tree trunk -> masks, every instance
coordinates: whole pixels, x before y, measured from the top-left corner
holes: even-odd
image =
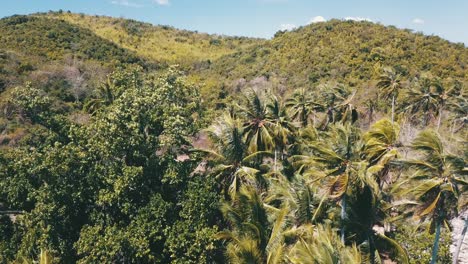
[[[395,95],[393,95],[392,98],[392,110],[391,119],[393,125],[394,122],[394,116],[395,100]]]
[[[274,172],[278,171],[277,170],[277,153],[278,151],[276,147],[275,146],[274,157]]]
[[[342,198],[341,199],[341,240],[344,245],[345,242],[345,228],[346,210],[346,194],[343,194]]]
[[[439,131],[440,125],[441,124],[442,110],[443,110],[442,107],[439,109],[437,127],[437,131]]]
[[[433,245],[431,261],[431,264],[436,264],[437,260],[438,249],[440,236],[441,223],[440,220],[435,220],[437,221],[436,226],[435,236]]]
[[[370,264],[375,264],[375,249],[373,237],[372,230],[369,230],[368,233],[368,238],[370,258]]]
[[[458,240],[456,249],[454,253],[453,260],[453,264],[458,264],[459,252],[460,254],[461,246],[462,246],[465,235],[468,228],[468,215],[465,220],[464,228],[463,229],[460,236],[459,240]]]

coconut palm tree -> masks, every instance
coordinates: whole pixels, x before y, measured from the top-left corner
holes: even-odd
[[[228,222],[231,229],[218,233],[218,238],[224,239],[229,241],[227,248],[227,255],[231,263],[266,263],[270,264],[283,263],[284,249],[284,232],[287,226],[286,218],[287,212],[287,208],[282,208],[269,213],[265,206],[262,198],[254,188],[243,187],[233,203],[224,203],[221,210],[225,218]]]
[[[462,158],[452,155],[446,151],[437,133],[431,130],[424,130],[416,137],[411,146],[413,150],[420,154],[421,158],[404,161],[404,164],[411,170],[412,175],[400,185],[400,194],[404,196],[409,195],[419,203],[413,212],[415,217],[419,219],[429,218],[431,222],[430,232],[435,234],[431,263],[434,264],[437,260],[438,246],[441,228],[443,224],[456,215],[459,210],[468,205],[466,203],[460,204],[463,199],[459,199],[463,193],[467,191],[468,187],[468,183],[466,180],[467,173],[465,161]]]
[[[361,254],[356,245],[352,245],[351,247],[345,246],[335,231],[329,225],[320,225],[314,226],[310,225],[306,225],[295,232],[299,233],[297,242],[293,245],[287,255],[288,263],[299,264],[313,263],[316,264],[328,263],[335,264],[342,263],[357,264],[364,263]]]
[[[321,196],[318,191],[318,187],[313,184],[313,180],[308,178],[302,174],[296,174],[290,179],[280,175],[274,178],[270,178],[269,190],[265,200],[266,203],[273,206],[279,204],[289,210],[288,217],[290,222],[295,226],[316,223],[323,219],[325,209],[325,200],[326,196]]]
[[[228,114],[225,114],[214,123],[210,128],[206,130],[213,142],[213,147],[210,149],[200,149],[200,151],[207,153],[209,157],[216,165],[213,170],[213,174],[219,179],[223,188],[225,195],[229,195],[231,199],[234,199],[237,192],[243,184],[255,185],[256,175],[258,171],[253,166],[253,160],[259,153],[249,154],[243,135],[243,127],[242,123],[239,119],[235,118]]]
[[[458,131],[464,127],[468,122],[468,100],[465,95],[461,95],[450,98],[452,99],[448,101],[447,107],[451,112],[453,115],[451,118],[452,125],[451,130],[452,136],[457,131]],[[457,129],[457,123],[461,123]]]
[[[325,133],[323,137],[314,142],[311,142],[308,147],[311,149],[311,153],[307,153],[293,157],[295,164],[299,167],[302,172],[316,178],[315,181],[323,183],[330,198],[335,199],[339,199],[341,204],[341,238],[344,243],[345,237],[345,222],[347,218],[347,199],[350,183],[358,179],[364,179],[366,175],[363,175],[367,164],[360,159],[361,152],[360,131],[349,124],[344,125],[338,124],[333,126]]]
[[[260,151],[270,151],[275,146],[271,129],[271,124],[267,117],[267,107],[258,93],[252,90],[250,93],[244,96],[244,103],[238,106],[241,116],[245,121],[243,124],[243,131],[248,148],[251,153],[254,153]]]
[[[370,130],[363,135],[364,143],[363,153],[371,166],[370,170],[378,176],[377,179],[380,189],[382,189],[384,184],[389,182],[387,178],[391,161],[394,160],[400,156],[398,148],[402,146],[398,139],[400,129],[398,125],[386,119],[381,119],[371,126]]]
[[[387,119],[381,119],[375,123],[363,137],[364,141],[363,154],[369,165],[367,172],[371,176],[367,179],[364,191],[360,193],[358,204],[361,210],[355,210],[360,212],[360,219],[356,222],[368,224],[364,226],[364,231],[367,235],[371,263],[374,263],[375,256],[374,255],[376,245],[375,241],[380,240],[385,242],[397,251],[403,262],[408,263],[407,255],[403,248],[395,241],[383,234],[376,233],[372,230],[376,224],[387,225],[388,212],[386,210],[391,202],[389,195],[384,190],[384,186],[392,183],[389,177],[390,163],[400,157],[398,148],[402,144],[398,141],[399,131],[399,126]],[[359,204],[363,204],[362,208]],[[372,182],[375,178],[375,183]]]
[[[429,122],[439,111],[439,97],[436,91],[435,87],[439,84],[428,77],[424,77],[412,83],[412,88],[408,91],[407,91],[405,103],[403,105],[403,110],[413,115],[417,116],[421,115],[423,119],[423,125],[427,126]]]
[[[294,138],[292,133],[297,130],[294,125],[290,120],[285,107],[281,103],[277,98],[278,97],[273,96],[270,102],[267,106],[267,117],[270,127],[272,134],[274,145],[274,170],[277,171],[277,159],[283,160],[284,151],[289,144],[291,144]]]
[[[309,119],[310,115],[324,107],[320,104],[315,102],[311,93],[302,88],[295,91],[291,97],[286,100],[286,107],[288,107],[290,111],[290,115],[293,120],[300,122],[302,127],[306,127],[309,123]]]
[[[326,128],[329,124],[333,124],[339,122],[343,123],[345,122],[354,123],[358,117],[356,108],[353,106],[352,102],[356,92],[347,87],[343,85],[339,84],[328,83],[320,87],[319,94],[321,97],[323,102],[320,109],[324,110],[326,113],[326,117],[322,124],[322,128]]]
[[[393,124],[394,118],[396,99],[398,96],[399,90],[402,88],[401,77],[400,75],[395,73],[395,71],[390,68],[384,68],[384,72],[380,76],[378,81],[376,85],[379,89],[381,94],[383,98],[387,100],[387,99],[392,98],[392,109],[391,120]]]

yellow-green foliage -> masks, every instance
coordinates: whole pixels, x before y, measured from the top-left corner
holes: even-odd
[[[233,54],[224,57],[214,62],[210,69],[200,72],[202,74],[224,79],[234,88],[233,81],[240,78],[250,80],[263,75],[269,80],[278,79],[290,90],[302,87],[307,88],[330,80],[337,81],[358,89],[373,88],[382,68],[386,66],[393,66],[404,78],[417,76],[423,72],[430,72],[435,76],[442,78],[450,77],[468,81],[468,49],[461,43],[455,44],[435,36],[426,36],[421,34],[369,22],[363,22],[332,20],[325,23],[318,23],[302,27],[290,32],[278,32],[273,39]],[[358,97],[364,96],[358,93]]]
[[[240,37],[230,37],[200,33],[184,30],[179,30],[169,26],[154,26],[148,23],[144,23],[133,20],[118,18],[98,16],[86,16],[78,14],[66,13],[50,13],[48,16],[52,18],[61,19],[78,26],[89,29],[99,36],[115,43],[126,49],[134,51],[142,57],[157,61],[167,62],[171,64],[179,64],[183,66],[191,66],[197,62],[204,62],[210,64],[212,60],[216,59],[222,56],[236,52],[245,47],[265,42],[263,40]]]

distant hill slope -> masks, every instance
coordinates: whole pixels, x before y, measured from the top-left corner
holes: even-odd
[[[155,61],[166,62],[172,64],[178,64],[184,66],[191,66],[198,63],[210,62],[222,56],[236,52],[253,45],[261,45],[266,40],[241,37],[231,37],[216,35],[212,35],[185,30],[181,30],[168,26],[155,26],[151,24],[128,19],[98,16],[92,16],[61,12],[54,12],[44,15],[47,17],[66,21],[72,24],[80,27],[89,29],[97,35],[103,38],[113,42],[126,49],[133,51],[141,57]]]
[[[438,37],[425,35],[369,22],[360,22],[336,20],[308,25],[289,32],[278,32],[272,40],[212,35],[177,29],[167,26],[158,26],[127,19],[58,12],[51,12],[22,16],[13,16],[0,20],[0,77],[0,90],[26,80],[37,71],[56,71],[68,56],[105,65],[109,69],[118,64],[138,63],[165,66],[178,63],[187,71],[191,79],[202,85],[203,98],[212,106],[227,96],[250,86],[262,86],[285,94],[301,87],[313,87],[328,81],[340,82],[357,89],[357,98],[363,98],[369,93],[376,93],[375,82],[382,67],[391,66],[407,80],[429,71],[433,76],[456,79],[468,83],[468,49],[462,44],[451,43]],[[52,69],[43,67],[56,60],[62,60]],[[27,76],[19,81],[12,77],[15,73]],[[90,69],[88,79],[92,82],[94,70]]]
[[[45,61],[63,59],[65,55],[70,54],[80,59],[87,60],[91,59],[102,62],[132,63],[136,63],[142,60],[135,54],[118,46],[112,42],[101,38],[88,29],[75,26],[63,20],[51,19],[46,17],[26,16],[12,16],[0,20],[0,48],[9,51],[13,51],[34,58]]]
[[[243,78],[248,81],[259,76],[264,76],[268,79],[274,77],[289,90],[300,87],[309,87],[330,80],[341,82],[354,87],[368,87],[377,76],[379,67],[392,66],[405,77],[416,76],[424,72],[429,72],[436,76],[443,78],[455,78],[468,82],[468,49],[462,44],[451,43],[439,37],[425,35],[369,22],[363,22],[332,20],[327,22],[313,24],[305,26],[290,32],[278,32],[273,39],[233,54],[228,55],[215,61],[209,68],[200,71],[200,75],[211,75],[215,79],[223,78],[226,83],[231,83],[231,89],[237,84],[236,79]]]

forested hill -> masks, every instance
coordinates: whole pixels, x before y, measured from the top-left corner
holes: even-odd
[[[465,259],[468,249],[462,243],[462,226],[451,228],[454,223],[464,223],[459,214],[468,210],[467,132],[468,118],[468,49],[462,44],[451,43],[440,38],[373,23],[335,20],[308,25],[291,31],[277,33],[273,39],[264,39],[212,35],[118,18],[95,16],[60,11],[0,18],[0,263],[252,263],[256,264],[305,263],[451,263],[453,258]]]
[[[242,77],[248,81],[260,76],[270,78],[277,82],[283,83],[289,91],[296,87],[311,87],[329,80],[341,82],[359,89],[373,87],[373,81],[377,78],[382,67],[391,66],[399,73],[407,78],[418,76],[422,73],[429,72],[442,78],[452,77],[468,81],[468,49],[462,44],[455,44],[436,36],[428,36],[408,30],[404,30],[368,22],[332,20],[327,22],[313,24],[299,28],[291,32],[278,32],[272,40],[260,44],[226,56],[214,62],[206,72],[212,72],[229,81],[235,81]]]

